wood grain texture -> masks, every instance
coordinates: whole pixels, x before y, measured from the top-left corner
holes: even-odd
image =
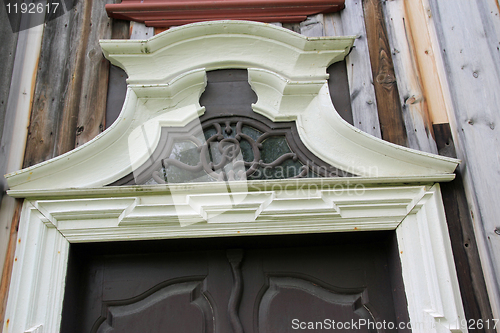
[[[112,25],[111,38],[114,39],[129,39],[130,37],[130,23],[131,22],[122,20],[121,20],[116,19],[112,20]]]
[[[404,6],[413,1],[387,1],[383,7],[386,25],[389,39],[400,98],[400,103],[408,139],[408,146],[414,149],[437,154],[438,152],[433,134],[432,122],[429,116],[429,108],[439,109],[446,114],[446,109],[443,105],[443,99],[436,70],[431,71],[435,74],[430,78],[422,77],[422,70],[431,66],[420,62],[416,52],[420,52],[428,56],[432,49],[430,46],[424,50],[420,45],[415,43],[415,39],[421,39],[419,35],[427,33],[424,24],[422,30],[417,30],[411,24]],[[437,97],[429,94],[428,90],[433,90],[433,94],[441,96]],[[440,89],[435,89],[437,84]],[[424,92],[424,87],[428,88]]]
[[[88,141],[104,129],[107,85],[109,69],[108,62],[104,60],[98,42],[99,38],[111,38],[111,25],[109,20],[103,13],[104,2],[100,0],[93,1],[78,1],[74,8],[61,17],[46,24],[38,70],[27,146],[23,167],[28,167],[64,153],[83,143]]]
[[[463,185],[462,175],[458,173],[456,179],[449,183],[444,183],[441,185],[445,210],[455,263],[464,309],[467,320],[472,320],[477,323],[479,319],[485,322],[493,322],[493,316],[486,287],[473,226]],[[477,329],[473,332],[484,332],[493,333],[497,330],[486,326],[482,329]]]
[[[6,113],[7,102],[9,94],[12,73],[14,65],[14,61],[18,37],[18,33],[13,33],[7,14],[3,6],[0,10],[0,45],[3,45],[0,49],[0,56],[2,60],[0,64],[0,82],[3,82],[0,86],[0,132],[1,146],[3,147],[7,144],[4,140],[3,135],[5,124],[4,124]],[[4,162],[3,155],[5,149],[0,149],[0,172],[4,170],[1,167]],[[3,184],[3,179],[0,180],[0,184]]]
[[[441,185],[443,200],[455,263],[465,313],[467,320],[488,320],[492,321],[493,317],[484,278],[472,221],[464,189],[462,176],[460,172],[457,172],[457,177],[451,183],[442,183]],[[449,124],[438,124],[434,126],[434,132],[438,149],[440,155],[451,157],[456,157],[456,153],[451,130]],[[475,330],[475,332],[496,332],[493,329],[486,327],[480,330]]]
[[[388,40],[381,1],[379,0],[363,0],[363,5],[369,51],[376,97],[381,130],[382,139],[399,145],[408,146],[407,136],[399,100],[399,93],[393,66],[390,47]]]
[[[351,125],[353,125],[353,114],[351,106],[349,87],[349,81],[347,73],[347,65],[345,59],[330,65],[326,70],[329,76],[328,81],[329,90],[333,105],[340,116]],[[301,34],[310,37],[333,36],[344,36],[339,13],[326,15],[320,14],[310,17],[305,21],[299,24]]]
[[[3,327],[8,294],[14,261],[16,260],[14,255],[17,243],[17,234],[23,200],[21,199],[15,199],[14,213],[10,222],[10,233],[7,247],[7,251],[3,265],[3,268],[0,283],[0,327]]]
[[[30,16],[24,15],[20,27],[32,26],[32,28],[23,30],[13,35],[10,27],[2,26],[2,36],[1,40],[5,61],[2,65],[2,79],[4,84],[2,92],[8,94],[2,102],[2,134],[0,152],[0,177],[6,173],[15,171],[21,168],[26,144],[27,131],[34,90],[34,76],[37,67],[43,30],[43,26],[34,24],[40,17],[36,15]],[[19,222],[19,206],[21,202],[4,194],[8,184],[1,182],[0,223],[0,267],[1,271],[0,298],[0,325],[4,326],[2,321],[7,294],[9,287],[16,244],[17,226]],[[1,23],[7,24],[8,20]]]
[[[106,106],[109,70],[109,62],[103,56],[99,43],[99,39],[109,39],[112,35],[112,19],[108,18],[106,14],[103,10],[104,5],[111,0],[93,0],[90,19],[91,22],[88,27],[89,31],[84,31],[88,38],[82,62],[83,73],[81,83],[81,92],[78,110],[78,116],[75,147],[77,147],[91,140],[105,129]]]
[[[354,126],[376,137],[381,138],[380,124],[371,68],[364,17],[362,2],[359,0],[346,0],[346,8],[339,13],[328,14],[323,15],[324,21],[325,36],[357,36],[354,46],[346,58],[346,63],[349,86],[351,105]]]
[[[69,110],[75,109],[78,104],[75,101],[74,86],[79,77],[78,65],[80,44],[82,42],[84,19],[84,2],[78,2],[72,11],[71,11],[57,19],[47,23],[43,39],[31,118],[24,161],[24,168],[49,159],[73,148],[76,128],[76,113],[68,114]],[[66,141],[65,147],[61,149],[58,143],[62,141]],[[73,133],[64,133],[69,131]]]
[[[434,29],[431,22],[432,15],[429,14],[427,0],[411,0],[402,2],[406,19],[406,31],[411,37],[415,62],[416,62],[423,90],[425,95],[429,118],[433,124],[448,123],[447,107],[445,101],[442,87],[437,68],[437,61],[435,52],[440,50],[438,45],[433,45],[431,37],[434,33]]]
[[[462,160],[461,169],[468,203],[472,216],[473,224],[494,317],[499,319],[500,313],[500,235],[494,232],[499,226],[500,207],[497,202],[500,195],[500,156],[499,152],[500,132],[498,125],[500,121],[498,88],[500,84],[500,29],[499,10],[494,1],[483,1],[479,2],[459,0],[453,2],[430,0],[430,13],[435,26],[444,68],[442,72],[449,89],[449,99],[453,112],[449,117],[458,157]]]
[[[3,175],[8,172],[8,160],[10,150],[13,145],[13,130],[12,125],[14,116],[13,114],[14,108],[7,108],[16,51],[18,40],[18,34],[13,33],[7,14],[3,6],[0,6],[0,45],[3,45],[0,49],[0,57],[2,61],[0,65],[0,101],[0,209],[6,210],[9,205],[6,201],[11,199],[6,197],[7,183]],[[10,233],[10,218],[2,218],[6,215],[12,215],[12,210],[8,212],[0,211],[0,268],[2,266],[5,255]]]
[[[71,78],[66,87],[67,91],[65,104],[60,114],[60,121],[58,130],[58,134],[54,151],[54,156],[60,155],[75,148],[75,140],[78,132],[77,123],[82,94],[83,82],[84,75],[86,74],[85,63],[86,53],[91,25],[92,1],[83,1],[79,17],[78,36],[72,36],[71,40],[76,42],[71,45],[70,51],[73,51],[75,59],[71,73]],[[72,32],[76,32],[75,28]]]

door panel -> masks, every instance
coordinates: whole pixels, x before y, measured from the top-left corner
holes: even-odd
[[[344,322],[358,321],[359,317],[376,321],[362,304],[362,293],[352,294],[346,294],[336,293],[322,287],[315,283],[302,279],[286,277],[270,277],[267,289],[259,303],[258,328],[260,333],[271,333],[290,332],[290,328],[300,328],[300,323],[320,323],[313,325],[315,329],[331,330],[334,320]],[[359,332],[370,332],[364,326]]]
[[[212,308],[203,292],[203,280],[199,281],[181,282],[170,284],[159,289],[155,288],[151,291],[130,300],[124,300],[120,302],[112,302],[105,305],[107,309],[104,320],[97,327],[97,332],[101,333],[108,332],[157,332],[159,327],[168,327],[172,332],[201,333],[214,333],[213,315]],[[179,320],[182,318],[189,318],[189,320]]]
[[[407,321],[406,309],[395,309],[394,304],[405,304],[404,294],[395,281],[401,280],[394,259],[393,232],[363,232],[363,233],[222,238],[71,245],[71,250],[61,332],[168,332],[267,333],[311,331],[298,329],[300,323],[323,323],[323,330],[318,328],[315,332],[331,331],[332,320],[346,322],[363,319],[375,321]],[[364,328],[353,332],[372,332]]]

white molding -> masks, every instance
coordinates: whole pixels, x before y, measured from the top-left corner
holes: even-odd
[[[259,98],[253,109],[274,121],[296,120],[299,136],[308,149],[329,164],[359,176],[370,177],[385,177],[432,176],[454,173],[458,160],[421,152],[392,144],[365,133],[345,122],[337,113],[332,105],[326,81],[326,69],[328,65],[343,58],[353,43],[353,37],[322,37],[308,38],[279,27],[255,22],[233,21],[217,21],[183,26],[166,31],[146,41],[122,40],[100,42],[105,54],[112,62],[123,67],[129,73],[129,86],[122,112],[112,126],[89,142],[67,153],[29,168],[6,175],[10,188],[14,190],[25,190],[100,187],[116,181],[144,163],[157,146],[162,127],[180,127],[202,115],[205,109],[198,104],[206,83],[206,70],[222,68],[249,68],[249,82]]]
[[[29,201],[25,201],[21,215],[21,222],[18,235],[18,243],[16,249],[4,323],[3,332],[58,332],[60,325],[68,256],[69,252],[69,242],[60,233]]]
[[[438,185],[388,186],[340,186],[335,188],[328,185],[318,186],[314,179],[300,187],[293,185],[286,191],[286,184],[291,180],[282,182],[282,187],[263,191],[250,185],[246,192],[235,187],[229,194],[218,187],[207,188],[206,184],[191,184],[170,193],[124,194],[120,197],[105,197],[79,198],[77,190],[66,190],[66,199],[49,199],[26,201],[22,212],[19,239],[9,295],[4,332],[27,332],[41,330],[48,332],[58,332],[61,318],[65,273],[69,243],[123,240],[164,239],[198,237],[274,234],[294,234],[316,232],[376,230],[397,230],[409,314],[412,321],[430,325],[413,332],[467,332],[455,326],[464,316],[444,214]],[[232,205],[221,205],[223,196],[234,200]],[[178,214],[185,214],[186,219],[175,219]],[[172,202],[183,203],[177,208]]]
[[[413,332],[417,333],[448,332],[467,332],[466,325],[463,324],[466,319],[463,308],[448,231],[439,184],[436,184],[428,191],[396,230],[402,268],[403,277],[408,304],[408,310],[411,322],[421,324],[413,327]]]
[[[195,23],[170,29],[147,40],[138,41],[124,40],[102,40],[101,44],[104,54],[113,64],[127,70],[129,84],[150,84],[165,83],[186,71],[202,68],[209,70],[224,68],[244,68],[253,67],[271,70],[293,81],[326,79],[327,75],[324,69],[330,64],[343,59],[352,46],[353,37],[339,37],[333,38],[307,37],[277,26],[255,22],[231,20]]]
[[[158,184],[154,185],[111,186],[96,188],[78,188],[46,189],[22,190],[8,190],[8,195],[15,198],[29,198],[33,199],[48,198],[63,198],[67,196],[69,189],[73,197],[113,197],[127,195],[133,195],[139,192],[142,194],[167,194],[180,189],[190,188],[195,185],[200,189],[203,187],[210,189],[216,188],[221,186],[226,187],[226,183],[215,183],[209,182],[207,183]],[[381,185],[392,186],[407,184],[417,185],[422,184],[432,184],[438,182],[447,182],[455,179],[455,174],[440,174],[442,175],[422,176],[371,177],[344,177],[322,178],[300,178],[294,180],[295,186],[309,185],[313,184],[332,187],[341,185],[348,186],[353,186],[360,184],[367,186]],[[231,188],[241,186],[249,187],[263,191],[271,189],[278,184],[282,184],[282,180],[256,180],[245,182],[231,182]]]
[[[46,217],[51,225],[56,228],[71,242],[113,241],[122,240],[168,238],[224,236],[367,230],[394,230],[423,195],[426,189],[425,185],[411,186],[366,188],[362,186],[319,186],[313,183],[297,187],[294,181],[284,181],[273,188],[265,191],[249,187],[249,191],[233,188],[229,194],[225,186],[213,186],[208,192],[205,186],[192,186],[165,194],[116,198],[44,200],[34,201],[33,205]]]

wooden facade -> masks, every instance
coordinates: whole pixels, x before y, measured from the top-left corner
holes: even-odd
[[[466,0],[447,1],[429,0],[346,0],[344,9],[338,13],[316,14],[301,23],[276,23],[309,37],[357,35],[354,47],[344,61],[329,73],[347,74],[349,90],[347,106],[336,108],[343,118],[361,130],[381,139],[421,151],[459,158],[462,162],[456,172],[455,180],[441,185],[449,233],[465,312],[467,319],[490,321],[500,317],[500,227],[497,217],[499,208],[495,201],[500,192],[498,139],[500,68],[500,6],[497,0],[477,2]],[[5,19],[1,20],[0,34],[2,63],[0,67],[0,134],[1,140],[0,171],[4,174],[42,162],[83,145],[110,126],[123,102],[124,72],[111,65],[103,56],[98,41],[102,39],[148,39],[155,31],[141,24],[109,18],[104,8],[113,0],[80,1],[63,16],[40,26],[13,34]],[[4,314],[17,239],[17,229],[22,201],[6,196],[7,184],[3,179],[0,213],[0,261],[3,265],[0,293],[0,322],[4,328]],[[493,328],[484,327],[476,332],[495,332]]]

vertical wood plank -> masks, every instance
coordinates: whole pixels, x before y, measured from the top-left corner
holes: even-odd
[[[428,110],[429,106],[446,112],[436,70],[433,77],[425,79],[421,74],[421,67],[427,68],[427,64],[420,65],[416,55],[416,51],[429,54],[432,50],[431,46],[424,50],[420,47],[417,51],[414,41],[414,33],[418,36],[428,31],[423,32],[425,25],[419,30],[414,30],[410,25],[405,9],[409,2],[415,1],[387,1],[383,7],[388,34],[400,98],[400,103],[408,139],[408,146],[414,149],[437,154],[437,149],[433,134],[433,129]],[[432,87],[437,97],[429,95],[428,91],[423,91],[423,85],[427,85],[429,91]],[[446,117],[443,122],[447,122]],[[436,119],[442,121],[444,119]]]
[[[345,36],[344,32],[342,22],[341,12],[335,12],[337,13],[325,14],[324,13],[323,18],[324,36]]]
[[[110,65],[107,92],[106,111],[105,128],[108,128],[117,118],[123,106],[126,95],[127,85],[126,80],[127,76],[124,70],[114,65]],[[112,39],[129,39],[130,35],[130,22],[128,21],[113,19],[112,22]]]
[[[20,25],[21,27],[32,26],[29,30],[24,29],[17,34],[17,45],[11,45],[14,49],[4,49],[3,52],[12,52],[15,48],[15,59],[12,54],[13,62],[9,80],[10,84],[7,98],[4,102],[5,109],[1,145],[0,161],[2,174],[15,171],[21,168],[26,144],[27,130],[34,91],[34,76],[37,67],[43,32],[43,25],[32,24],[39,21],[39,15],[22,15]],[[2,236],[2,247],[0,251],[0,260],[2,272],[0,282],[0,324],[3,328],[3,321],[11,274],[11,265],[14,259],[14,252],[16,245],[17,226],[19,222],[19,206],[20,202],[6,195],[1,197],[0,212],[1,229],[5,232]],[[6,60],[4,66],[8,65]]]
[[[13,33],[7,14],[3,6],[0,10],[0,45],[3,45],[0,49],[0,57],[2,61],[0,64],[0,82],[3,82],[0,86],[0,139],[2,140],[1,145],[3,147],[9,143],[4,142],[3,133],[4,132],[7,103],[9,94],[15,55],[18,37],[18,33]],[[0,171],[4,170],[1,166],[5,163],[5,159],[0,158]],[[2,148],[0,152],[0,157],[3,157],[4,152]],[[0,180],[0,184],[3,184],[4,180]]]
[[[435,56],[435,46],[439,51],[439,47],[432,44],[431,35],[433,31],[432,25],[429,19],[429,13],[426,9],[426,0],[411,0],[402,2],[407,20],[407,30],[412,39],[414,57],[418,66],[418,72],[421,78],[422,86],[427,101],[428,111],[431,122],[435,124],[448,123],[447,109],[440,80],[439,79],[437,67],[437,60]]]
[[[18,228],[22,206],[23,200],[21,199],[12,199],[16,201],[15,202],[13,210],[14,212],[10,221],[9,236],[7,244],[7,249],[3,266],[0,282],[0,327],[3,327],[8,295],[13,265],[16,256],[14,256],[17,243]]]
[[[304,21],[299,24],[300,28],[300,33],[305,36],[310,37],[319,37],[324,36],[323,19],[323,14],[318,14],[316,15],[308,17],[305,21]]]
[[[362,0],[345,0],[346,8],[339,13],[329,14],[324,14],[324,19],[325,35],[329,36],[346,35],[358,37],[355,42],[352,50],[346,58],[347,74],[348,74],[350,95],[354,126],[376,137],[381,138],[380,124],[374,87],[368,48],[368,43],[363,10]]]
[[[363,0],[363,5],[369,51],[376,97],[382,137],[383,139],[396,144],[407,146],[408,144],[406,132],[399,99],[399,94],[387,35],[381,1],[379,0]]]
[[[478,322],[480,321],[493,323],[493,316],[485,283],[480,259],[471,219],[466,198],[461,174],[457,173],[456,179],[449,183],[443,183],[442,188],[443,198],[450,237],[452,240],[452,246],[460,289],[465,312],[467,320]],[[494,333],[493,325],[485,326],[481,329],[475,329],[474,332],[483,332]]]
[[[353,123],[353,116],[351,106],[347,73],[346,68],[346,61],[344,60],[333,64],[328,67],[327,72],[329,74],[328,83],[331,99],[334,106],[339,115],[345,120],[352,125]],[[339,13],[334,13],[334,17],[336,18],[330,17],[325,20],[323,13],[314,16],[308,17],[308,19],[300,24],[300,28],[301,34],[310,37],[318,37],[325,36],[328,29],[330,34],[343,35]],[[328,26],[324,24],[327,22]]]
[[[30,166],[66,152],[90,140],[104,130],[109,68],[109,62],[103,58],[98,42],[102,38],[110,38],[112,29],[111,22],[103,9],[105,4],[114,0],[74,1],[78,1],[73,9],[59,18],[47,23],[43,42],[31,119],[24,167]]]
[[[83,47],[81,44],[85,42],[84,33],[84,25],[90,26],[89,19],[85,19],[85,9],[90,14],[90,1],[79,1],[72,10],[54,20],[47,22],[42,43],[42,49],[40,57],[30,124],[24,161],[24,168],[49,159],[74,147],[79,93],[75,92],[76,86],[80,85],[82,68],[79,64]],[[65,142],[64,146],[60,147],[59,142]]]
[[[70,72],[71,77],[64,88],[66,89],[65,102],[62,109],[59,109],[59,126],[54,149],[52,157],[60,155],[71,150],[75,147],[76,129],[80,105],[82,96],[83,78],[86,72],[85,65],[86,52],[91,26],[92,25],[91,18],[93,0],[90,1],[79,1],[75,7],[76,13],[74,23],[75,25],[70,34],[71,39],[70,43],[70,51],[73,55],[74,62],[69,65],[72,65]],[[78,32],[78,36],[74,34]]]
[[[8,187],[6,180],[1,176],[8,172],[7,169],[10,149],[14,142],[12,125],[13,119],[13,114],[7,114],[9,110],[7,107],[10,90],[15,57],[18,40],[18,34],[13,32],[6,12],[3,6],[0,9],[0,45],[3,45],[0,49],[0,57],[2,61],[0,64],[0,90],[0,210],[0,248],[0,267],[2,267],[6,252],[10,234],[10,218],[6,216],[13,214],[5,212],[3,210],[10,210],[6,201],[10,199],[6,195],[6,191]],[[0,268],[0,274],[2,273]],[[2,300],[0,295],[0,301]]]
[[[141,23],[133,22],[134,21],[130,22],[130,39],[139,40],[143,40],[148,39],[154,36],[156,30],[152,27],[146,27],[145,24]]]
[[[460,166],[470,213],[472,219],[493,314],[496,319],[500,317],[500,241],[498,216],[500,215],[500,207],[497,199],[500,195],[500,154],[498,149],[500,141],[500,114],[498,110],[500,99],[498,92],[500,85],[500,24],[498,7],[490,1],[478,1],[458,0],[450,2],[429,0],[429,12],[437,34],[437,42],[440,47],[440,55],[443,61],[443,79],[448,88],[449,100],[451,105],[449,117],[458,157],[463,161]]]
[[[477,323],[480,320],[493,322],[493,317],[486,287],[473,226],[463,185],[463,179],[459,170],[455,179],[451,182],[441,184],[443,200],[447,222],[455,263],[465,314],[468,320],[472,320]],[[434,127],[434,132],[440,155],[451,157],[456,157],[456,153],[453,141],[451,129],[449,124],[436,124]],[[496,331],[491,327],[485,326],[481,329],[476,329],[475,332],[485,332],[492,333]]]
[[[76,132],[76,139],[75,146],[77,147],[91,140],[105,129],[106,107],[107,94],[109,71],[109,61],[104,58],[99,43],[99,39],[109,39],[112,35],[112,19],[108,18],[105,10],[103,10],[105,4],[115,2],[112,0],[93,0],[92,5],[87,44],[85,50],[82,62],[83,73],[81,81],[81,95],[78,110],[78,118]]]

